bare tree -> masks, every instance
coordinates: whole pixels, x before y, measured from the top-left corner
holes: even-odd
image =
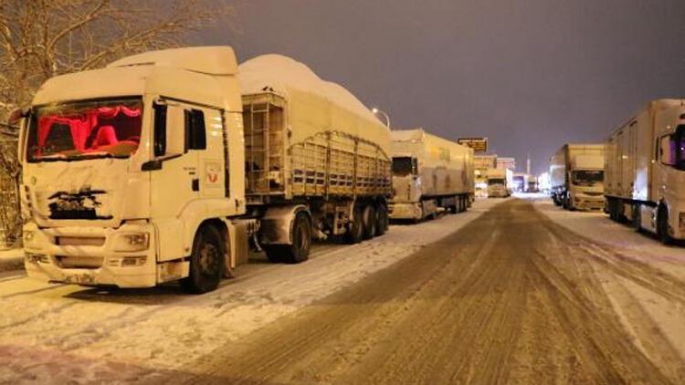
[[[220,0],[4,0],[0,0],[0,122],[6,122],[13,110],[28,105],[38,87],[47,79],[56,75],[100,67],[113,60],[130,54],[182,45],[190,32],[196,31],[232,14],[234,8]],[[0,136],[0,172],[5,172],[4,179],[18,180],[18,164],[15,158],[16,135],[10,126],[3,126]],[[20,221],[15,202],[0,202],[0,210],[4,211],[0,218],[7,234],[17,229],[16,223],[4,223],[7,216]]]

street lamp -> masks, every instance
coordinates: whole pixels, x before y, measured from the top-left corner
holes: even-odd
[[[383,116],[386,121],[386,125],[389,130],[390,128],[390,118],[388,114],[381,110],[375,107],[371,110],[374,115],[378,115],[379,114]]]

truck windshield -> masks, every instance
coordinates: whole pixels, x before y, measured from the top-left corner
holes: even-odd
[[[28,134],[27,156],[28,162],[57,161],[67,161],[105,157],[116,158],[126,158],[135,153],[139,145],[142,122],[142,100],[129,98],[118,100],[79,102],[38,107],[34,110]]]
[[[572,180],[573,184],[583,186],[591,186],[603,182],[603,178],[604,172],[601,170],[578,170],[572,172]]]
[[[677,169],[685,171],[685,125],[680,125],[676,131],[675,137],[677,145],[676,146],[676,167]]]
[[[488,185],[504,185],[505,183],[505,179],[501,178],[495,178],[493,179],[488,179]]]
[[[412,157],[393,157],[392,168],[393,175],[398,176],[405,176],[414,174],[414,166],[413,168],[414,163]]]

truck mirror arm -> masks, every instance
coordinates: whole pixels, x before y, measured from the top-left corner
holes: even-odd
[[[146,162],[142,164],[141,169],[143,171],[153,171],[162,169],[163,162],[180,157],[183,154],[172,154],[174,155],[169,155],[156,158]]]

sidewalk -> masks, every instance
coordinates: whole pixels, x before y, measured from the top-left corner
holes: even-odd
[[[7,250],[0,250],[0,271],[20,270],[24,270],[23,261],[23,249],[9,249]]]

